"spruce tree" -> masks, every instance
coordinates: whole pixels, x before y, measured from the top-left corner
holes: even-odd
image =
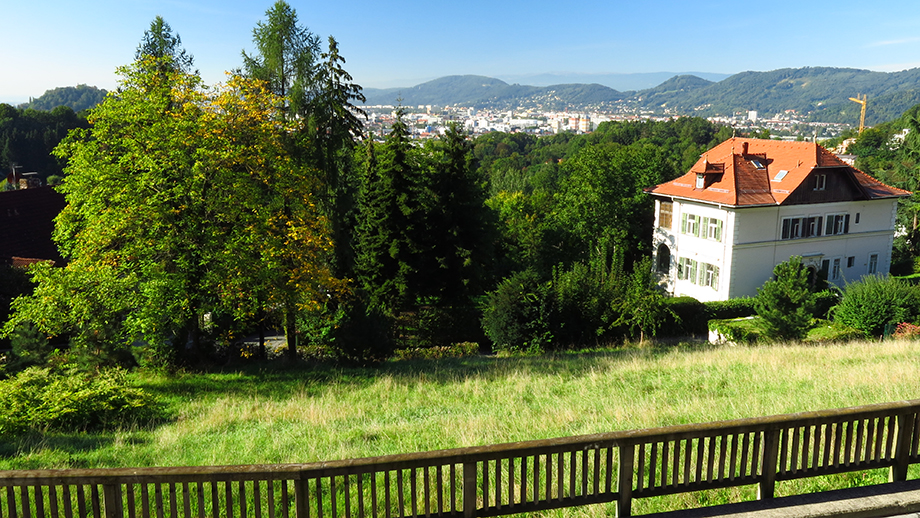
[[[357,273],[360,285],[366,294],[371,305],[392,316],[411,303],[416,290],[415,273],[420,249],[419,234],[425,228],[418,226],[424,219],[419,203],[418,188],[418,170],[412,151],[408,128],[403,119],[403,112],[401,108],[383,146],[383,154],[374,168],[367,171],[362,189],[361,226],[358,241]]]
[[[774,279],[769,280],[759,289],[755,302],[756,311],[761,318],[761,324],[767,336],[773,339],[798,340],[804,338],[810,328],[815,305],[815,297],[809,285],[808,271],[802,264],[801,257],[793,256],[788,260],[777,265],[773,272]]]

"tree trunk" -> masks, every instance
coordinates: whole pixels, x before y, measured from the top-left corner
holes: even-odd
[[[287,344],[287,360],[292,363],[296,362],[297,358],[296,343],[296,325],[295,321],[296,317],[296,312],[293,307],[289,305],[285,310],[284,325]]]

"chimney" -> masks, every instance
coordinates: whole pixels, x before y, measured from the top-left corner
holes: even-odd
[[[744,141],[746,142],[742,142],[742,146],[741,151],[742,156],[747,155],[748,153],[748,142]]]

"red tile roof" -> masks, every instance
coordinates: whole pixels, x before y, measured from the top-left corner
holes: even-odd
[[[651,194],[676,197],[710,203],[734,206],[778,205],[783,203],[809,176],[816,168],[838,168],[851,175],[865,199],[876,199],[909,196],[910,192],[886,185],[847,164],[819,145],[807,142],[788,142],[771,140],[732,138],[703,154],[698,162],[683,176],[647,190]],[[703,174],[705,183],[703,188],[696,188],[698,174]]]

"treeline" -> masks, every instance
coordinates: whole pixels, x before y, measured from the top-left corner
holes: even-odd
[[[920,200],[916,194],[920,187],[920,104],[916,104],[893,120],[867,128],[861,134],[854,130],[826,143],[825,147],[834,147],[848,141],[847,152],[856,155],[856,167],[887,184],[914,192],[913,197],[900,199],[897,217],[897,225],[904,232],[898,232],[895,238],[891,270],[893,274],[906,275],[916,272],[915,261],[920,255]]]
[[[22,166],[24,172],[36,171],[43,180],[53,175],[63,175],[63,163],[51,153],[69,131],[79,128],[87,128],[89,125],[84,115],[75,113],[73,109],[65,106],[58,106],[50,111],[15,108],[6,104],[0,104],[0,170],[4,177],[10,172],[12,163]]]
[[[31,99],[28,103],[18,106],[19,108],[46,111],[50,111],[60,106],[66,106],[78,113],[96,106],[105,98],[107,91],[96,87],[81,84],[76,86],[60,87],[48,90],[38,98]]]
[[[85,364],[208,365],[228,359],[241,336],[284,328],[288,359],[304,354],[357,364],[382,361],[399,348],[478,343],[484,348],[541,350],[653,334],[669,314],[651,281],[647,257],[653,205],[643,189],[677,176],[705,150],[731,135],[730,130],[693,117],[663,122],[607,123],[590,135],[563,134],[547,138],[495,133],[469,140],[456,126],[423,146],[411,141],[401,114],[384,138],[362,135],[361,88],[352,82],[333,37],[326,42],[299,24],[294,9],[278,0],[253,31],[256,53],[243,55],[241,71],[220,89],[205,88],[177,34],[161,17],[154,20],[137,49],[136,61],[120,69],[120,89],[89,113],[89,126],[72,131],[53,151],[67,165],[60,189],[69,203],[57,221],[55,240],[67,261],[65,267],[33,266],[34,293],[16,299],[3,332],[13,340],[12,365],[40,363],[57,354]],[[263,345],[243,355],[266,359],[272,353]]]

